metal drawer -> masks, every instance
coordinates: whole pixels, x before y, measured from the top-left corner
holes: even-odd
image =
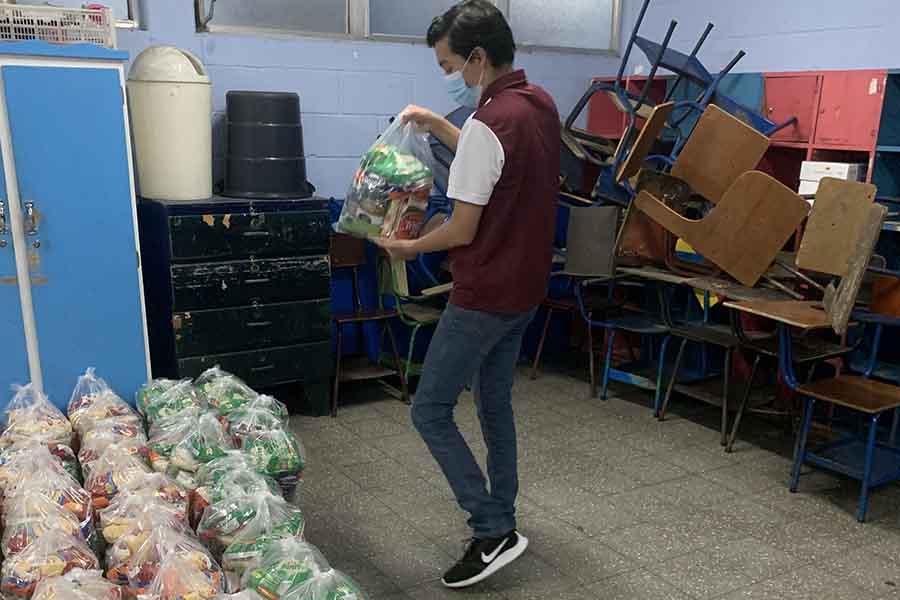
[[[176,354],[180,357],[186,357],[214,353],[225,353],[258,348],[263,348],[326,340],[330,339],[331,323],[330,299],[315,300],[234,308],[175,313],[172,320],[175,337]]]
[[[260,388],[297,381],[314,381],[326,379],[333,374],[333,369],[330,340],[319,342],[283,347],[234,353],[208,355],[178,360],[179,377],[196,377],[205,370],[216,365],[246,381],[251,387]]]
[[[290,255],[327,252],[331,230],[328,210],[313,211],[215,214],[169,217],[171,256],[173,261],[188,260],[207,260]]]
[[[213,263],[204,263],[193,265],[175,265],[171,267],[173,302],[173,311],[178,312],[326,298],[330,296],[330,268],[328,256],[319,256]]]

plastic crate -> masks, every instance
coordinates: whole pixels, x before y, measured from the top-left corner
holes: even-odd
[[[53,43],[64,44],[92,43],[111,48],[116,48],[116,29],[114,17],[110,9],[72,9],[53,7],[0,4],[0,41],[11,41],[41,40]]]

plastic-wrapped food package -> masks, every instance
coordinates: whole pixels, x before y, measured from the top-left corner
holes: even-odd
[[[190,492],[176,481],[164,474],[152,472],[142,474],[125,483],[121,489],[122,495],[150,495],[153,500],[167,506],[173,511],[180,516],[181,520],[186,522],[190,504]]]
[[[39,516],[33,511],[40,511],[43,503],[36,503],[40,499],[44,499],[55,504],[73,516],[79,524],[81,535],[90,545],[94,545],[94,514],[90,495],[66,472],[56,467],[34,471],[36,476],[23,478],[15,487],[8,491],[3,501],[4,520],[8,523],[15,515],[26,516],[30,510],[32,517]],[[47,452],[45,462],[53,460]]]
[[[2,542],[3,555],[9,557],[21,552],[35,541],[51,532],[58,532],[84,540],[80,523],[74,514],[66,510],[54,501],[40,495],[35,495],[9,506],[4,506]]]
[[[50,403],[47,397],[35,389],[31,383],[25,386],[14,386],[14,396],[7,406],[4,431],[0,436],[0,450],[25,441],[41,441],[48,444],[55,443],[71,447],[73,439],[73,431],[70,423],[60,410]]]
[[[417,237],[433,185],[433,158],[427,134],[416,131],[414,125],[402,123],[400,119],[396,119],[362,158],[348,190],[337,226],[340,231],[359,237],[383,236],[410,239]]]
[[[269,600],[280,600],[317,575],[329,571],[331,567],[323,555],[316,547],[297,538],[287,538],[274,541],[267,546],[255,565],[244,573],[241,583],[243,589],[253,591]]]
[[[94,427],[82,435],[78,458],[87,476],[90,466],[109,446],[116,445],[123,451],[140,457],[146,460],[149,456],[148,442],[142,424],[123,421],[113,418],[97,422]]]
[[[49,531],[40,537],[18,554],[6,557],[0,569],[0,591],[8,598],[31,598],[37,584],[42,580],[63,575],[75,569],[94,570],[100,569],[98,559],[84,541],[79,538],[54,529]]]
[[[269,431],[275,429],[282,429],[283,425],[282,421],[270,412],[260,409],[242,408],[231,413],[228,418],[228,430],[237,446],[241,446],[244,440],[249,436]]]
[[[217,366],[207,370],[196,379],[195,384],[206,396],[210,405],[217,411],[219,415],[225,416],[256,398],[258,394],[239,378],[224,371]]]
[[[232,594],[220,594],[213,597],[212,600],[266,600],[256,593],[249,590],[245,590]]]
[[[38,441],[29,442],[25,441],[6,448],[0,455],[0,492],[6,493],[33,473],[44,473],[52,474],[61,473],[67,475],[77,482],[80,474],[75,454],[70,447],[55,443],[48,444]]]
[[[141,420],[138,414],[108,386],[106,382],[97,376],[93,368],[89,368],[84,375],[80,376],[68,405],[67,413],[74,430],[81,436],[91,429],[100,421],[107,419],[114,418],[120,422],[139,425]]]
[[[129,571],[131,559],[144,545],[150,537],[164,529],[182,536],[193,537],[192,532],[178,519],[166,512],[145,511],[141,513],[132,521],[128,529],[121,531],[109,531],[110,535],[117,536],[106,549],[106,577],[110,580],[122,585],[127,585],[129,581]]]
[[[196,477],[198,485],[210,485],[216,482],[230,472],[238,470],[255,470],[253,463],[250,461],[246,454],[239,450],[227,450],[224,455],[200,466],[197,472]]]
[[[250,435],[244,438],[241,448],[247,454],[251,464],[255,470],[271,477],[277,481],[285,497],[290,497],[296,488],[306,464],[304,450],[299,440],[293,433],[279,428]]]
[[[39,582],[35,588],[32,600],[123,600],[123,593],[121,587],[103,578],[101,572],[76,568],[63,575],[45,579]]]
[[[223,568],[239,577],[245,569],[259,558],[266,546],[274,540],[293,537],[301,539],[306,521],[301,510],[280,497],[265,492],[253,495],[227,499],[211,505],[205,510],[197,529],[198,535],[214,553],[221,553]]]
[[[229,498],[266,493],[277,495],[281,493],[275,481],[269,477],[251,470],[237,469],[225,473],[211,484],[198,486],[191,498],[191,522],[197,524],[207,506],[224,501]]]
[[[243,408],[249,410],[263,410],[269,412],[280,420],[285,427],[289,424],[289,412],[286,405],[272,396],[261,394],[253,400],[246,404]]]
[[[146,417],[146,408],[148,405],[155,404],[159,397],[171,388],[175,386],[180,381],[161,378],[162,379],[156,379],[141,387],[136,394],[135,399],[135,404],[139,414]]]
[[[146,595],[150,598],[161,600],[189,599],[206,600],[219,593],[228,591],[222,570],[206,549],[195,539],[184,533],[165,527],[157,527],[128,561],[127,576],[129,592],[137,596]]]
[[[316,575],[282,597],[282,600],[366,600],[367,596],[363,593],[358,584],[342,572],[332,569]]]
[[[126,487],[134,480],[144,475],[152,472],[150,468],[140,457],[126,452],[114,445],[110,447],[91,465],[90,474],[86,476],[84,487],[91,495],[95,509],[105,509],[121,488]]]
[[[144,489],[136,492],[120,493],[112,501],[108,507],[99,512],[100,528],[105,540],[110,543],[114,542],[131,529],[146,515],[170,522],[180,523],[187,528],[188,524],[186,514],[177,507],[158,498],[151,489]]]
[[[161,419],[167,419],[185,411],[198,410],[206,410],[207,402],[205,397],[200,390],[196,388],[190,380],[182,380],[169,387],[157,395],[151,396],[146,396],[141,408],[147,421],[151,425]]]
[[[153,469],[167,474],[189,489],[194,489],[196,485],[195,474],[200,466],[224,455],[227,450],[234,448],[231,440],[214,414],[209,412],[189,411],[155,423],[150,430],[150,459]]]

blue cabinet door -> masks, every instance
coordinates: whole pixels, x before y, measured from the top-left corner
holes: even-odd
[[[12,394],[10,384],[24,384],[30,381],[17,276],[14,251],[9,218],[9,206],[2,161],[0,156],[0,208],[2,208],[3,222],[0,226],[0,411],[5,405]]]
[[[6,66],[2,69],[21,203],[32,203],[37,219],[35,234],[27,236],[33,300],[44,390],[56,405],[65,407],[78,376],[88,367],[95,367],[118,393],[129,400],[148,377],[133,207],[133,198],[127,152],[123,93],[118,70],[109,68],[81,68]]]

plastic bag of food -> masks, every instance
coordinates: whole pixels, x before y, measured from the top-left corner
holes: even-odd
[[[163,379],[156,379],[146,384],[139,389],[135,397],[135,403],[137,410],[142,416],[146,417],[146,409],[148,405],[155,404],[161,395],[180,382],[178,380]]]
[[[120,493],[114,498],[108,507],[99,512],[100,528],[104,538],[108,543],[113,543],[132,528],[146,515],[168,522],[179,523],[186,527],[188,526],[186,514],[176,506],[163,501],[157,496],[152,489],[145,489],[134,492]]]
[[[92,465],[90,469],[90,475],[86,477],[85,488],[91,495],[95,509],[105,509],[121,488],[127,487],[134,480],[144,475],[152,472],[149,466],[139,457],[128,453],[115,445],[109,447]]]
[[[212,600],[266,600],[256,593],[249,590],[245,590],[232,594],[220,594],[213,597]]]
[[[214,553],[221,553],[223,569],[239,576],[245,569],[259,558],[266,546],[274,540],[290,537],[302,538],[306,520],[301,510],[278,496],[264,492],[258,494],[226,499],[209,506],[204,512],[197,529],[198,535]]]
[[[209,403],[220,415],[224,416],[229,414],[257,397],[257,393],[239,378],[224,371],[216,365],[202,373],[193,384],[200,389],[207,398]]]
[[[94,427],[97,422],[112,418],[124,423],[129,422],[137,425],[141,423],[139,415],[123,400],[114,392],[102,378],[97,377],[94,368],[89,368],[84,375],[80,376],[69,402],[67,413],[74,430],[81,436]]]
[[[280,600],[314,577],[331,569],[329,564],[318,548],[297,538],[288,538],[274,541],[265,548],[256,564],[245,572],[241,582],[244,589],[253,591],[269,600]]]
[[[189,411],[180,415],[156,422],[151,429],[150,442],[150,459],[153,469],[167,474],[189,489],[196,488],[195,474],[200,466],[224,455],[227,450],[235,448],[214,413]]]
[[[338,230],[359,237],[381,236],[390,237],[396,235],[407,239],[416,238],[433,184],[432,166],[434,161],[427,133],[417,131],[412,123],[403,124],[400,118],[395,120],[361,159],[346,196],[337,226]],[[408,213],[421,212],[420,216]]]
[[[161,419],[167,419],[185,411],[198,410],[206,410],[207,402],[205,397],[200,390],[196,388],[190,380],[182,380],[170,386],[159,394],[151,396],[146,396],[142,406],[143,414],[150,425]]]
[[[223,456],[212,460],[205,464],[201,465],[197,472],[196,477],[198,485],[210,485],[215,483],[227,474],[237,470],[248,470],[255,471],[254,465],[245,453],[239,450],[227,450]]]
[[[40,441],[25,441],[9,447],[0,452],[0,495],[4,494],[40,468],[53,472],[62,472],[77,481],[80,474],[77,461],[72,450],[67,446],[55,443],[48,444]],[[49,456],[50,462],[46,462]]]
[[[32,600],[122,600],[123,596],[121,587],[103,578],[102,573],[98,571],[93,571],[76,568],[63,575],[42,580],[36,586]]]
[[[6,598],[31,598],[37,584],[42,580],[63,575],[75,569],[94,570],[100,569],[98,559],[84,541],[75,536],[69,535],[60,530],[49,530],[16,555],[6,557],[0,569],[0,589]]]
[[[289,423],[289,412],[286,405],[272,396],[261,394],[246,405],[246,409],[261,409],[269,412],[278,418],[286,427]]]
[[[154,500],[170,507],[172,511],[179,515],[182,521],[186,522],[190,504],[190,491],[166,474],[153,472],[139,475],[124,484],[121,489],[122,495],[142,495],[149,494]]]
[[[56,531],[85,540],[81,528],[81,524],[74,514],[66,510],[56,502],[42,495],[21,498],[18,502],[4,507],[2,542],[3,555],[8,557],[19,553],[39,538],[50,532]]]
[[[265,410],[253,408],[242,408],[231,413],[228,418],[228,429],[236,445],[240,447],[245,439],[249,436],[269,431],[275,429],[283,429],[283,422],[276,416]]]
[[[216,594],[227,591],[223,572],[211,555],[198,541],[189,535],[170,528],[157,526],[129,560],[127,566],[127,584],[129,592],[139,597],[143,594],[158,600],[194,599],[201,600],[210,598]]]
[[[367,596],[363,593],[358,584],[345,574],[333,569],[315,575],[281,598],[284,600],[366,600]]]
[[[81,535],[91,546],[95,543],[94,534],[94,514],[90,495],[67,473],[59,467],[47,450],[42,461],[34,461],[35,467],[43,461],[45,468],[36,472],[37,476],[23,478],[20,482],[6,493],[3,503],[4,520],[8,523],[17,515],[32,518],[39,517],[42,506],[38,499],[44,499],[55,504],[73,516],[78,523]]]
[[[116,445],[123,451],[147,460],[149,456],[148,442],[142,424],[112,418],[100,421],[82,435],[78,458],[86,475],[89,474],[90,466],[109,446]]]
[[[192,532],[178,519],[169,513],[149,510],[137,515],[127,528],[117,531],[109,530],[109,534],[115,537],[106,550],[107,579],[121,585],[127,585],[129,580],[128,576],[130,559],[140,550],[151,535],[164,529],[189,538],[193,537]]]
[[[290,497],[298,484],[305,466],[305,452],[298,438],[291,432],[279,428],[250,435],[243,440],[241,448],[247,454],[251,464],[258,471],[271,477],[277,481],[285,497]]]
[[[25,386],[13,386],[14,396],[7,406],[4,430],[0,437],[0,450],[25,441],[41,441],[47,443],[56,443],[71,447],[73,439],[72,426],[62,412],[51,403],[45,395],[37,391],[31,383]]]
[[[203,512],[209,505],[217,503],[229,498],[266,493],[280,496],[281,492],[274,480],[269,477],[251,470],[237,469],[226,473],[211,484],[198,486],[191,498],[191,523],[198,524]]]

